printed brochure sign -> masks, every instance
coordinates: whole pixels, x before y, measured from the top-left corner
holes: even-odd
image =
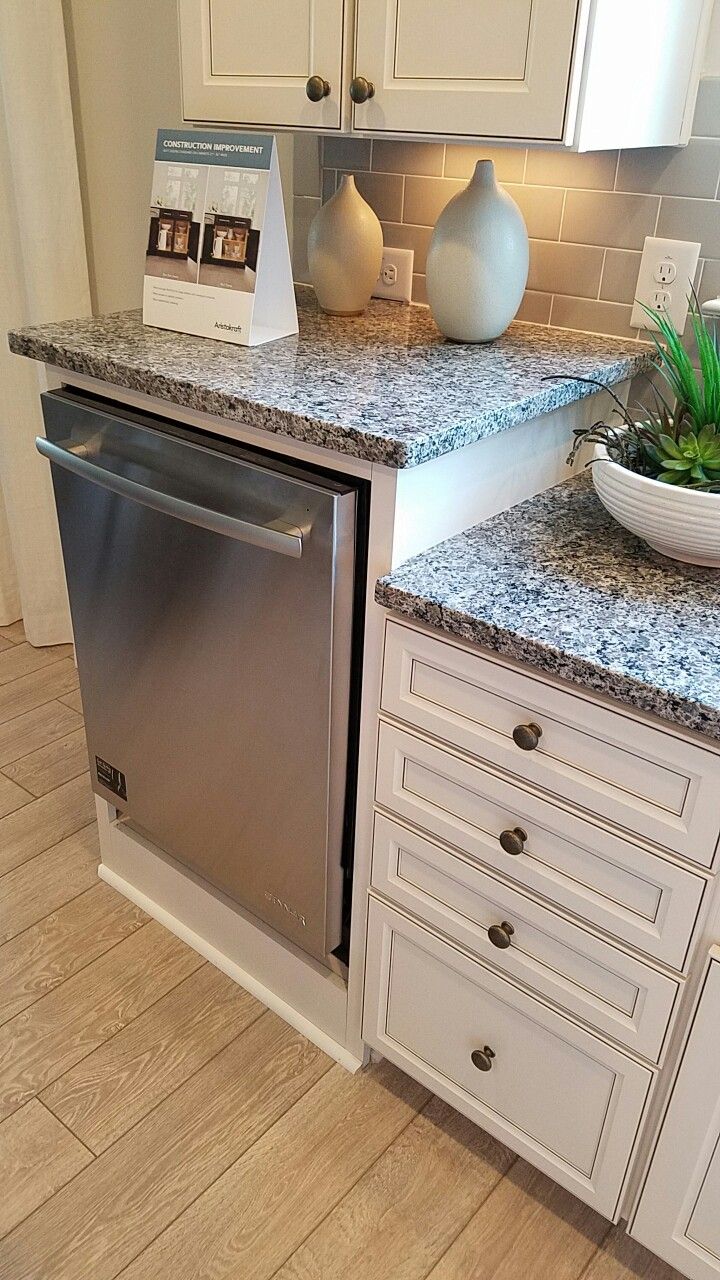
[[[254,345],[298,332],[298,326],[276,144],[272,135],[219,132],[160,130],[157,136],[144,277],[143,316],[144,324],[245,345]]]

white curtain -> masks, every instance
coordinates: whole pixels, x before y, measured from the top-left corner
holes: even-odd
[[[0,626],[23,617],[28,638],[34,646],[65,642],[72,638],[48,465],[34,450],[34,437],[43,430],[38,397],[45,384],[43,367],[9,353],[5,334],[9,328],[88,315],[91,308],[61,0],[0,0]]]

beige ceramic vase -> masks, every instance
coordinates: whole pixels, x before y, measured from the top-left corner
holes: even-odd
[[[338,190],[316,215],[310,227],[308,239],[308,259],[310,278],[321,308],[330,315],[351,316],[362,314],[367,306],[381,270],[383,243],[382,228],[377,216],[358,191],[353,176],[345,176]]]

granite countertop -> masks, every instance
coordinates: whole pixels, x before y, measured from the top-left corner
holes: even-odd
[[[658,555],[616,523],[604,510],[594,492],[589,474],[566,482],[413,558],[377,584],[376,599],[387,608],[579,685],[720,741],[720,571],[677,564]]]
[[[361,319],[330,318],[318,309],[312,289],[297,287],[300,335],[249,348],[143,326],[140,310],[15,330],[8,336],[12,352],[181,405],[395,468],[414,466],[588,396],[594,388],[571,379],[571,374],[614,384],[634,375],[649,364],[649,349],[632,342],[517,323],[495,342],[484,346],[449,343],[439,334],[427,308],[374,301]],[[544,381],[546,375],[562,375],[563,381]]]

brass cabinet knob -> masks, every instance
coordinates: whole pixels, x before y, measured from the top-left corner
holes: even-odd
[[[517,827],[512,830],[508,829],[501,832],[499,839],[500,845],[504,851],[513,856],[518,856],[524,852],[524,847],[528,837],[526,832],[521,827]]]
[[[508,949],[511,945],[511,939],[515,931],[511,923],[505,921],[498,925],[492,925],[488,930],[488,937],[492,944],[499,949]]]
[[[317,75],[313,75],[307,80],[305,88],[307,98],[313,102],[318,102],[330,95],[331,87],[328,81]]]
[[[471,1060],[473,1064],[478,1070],[486,1072],[492,1070],[492,1061],[495,1057],[494,1051],[486,1045],[483,1050],[474,1050],[471,1055]]]
[[[352,79],[349,88],[350,97],[355,104],[363,104],[374,96],[375,92],[374,84],[361,76],[357,76]]]
[[[531,751],[536,749],[542,736],[542,728],[536,724],[532,723],[525,725],[517,725],[513,731],[512,736],[515,743],[519,748],[525,751]]]

